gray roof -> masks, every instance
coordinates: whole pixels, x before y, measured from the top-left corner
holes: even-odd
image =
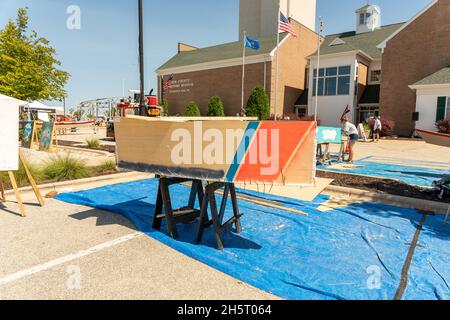
[[[446,84],[450,84],[450,66],[444,68],[433,74],[421,80],[414,84],[415,85],[425,85]]]
[[[321,48],[321,55],[325,55],[339,53],[361,50],[374,59],[379,59],[382,55],[381,51],[376,47],[382,42],[401,27],[405,23],[399,23],[397,24],[387,25],[375,30],[372,32],[357,34],[355,31],[336,34],[326,36]],[[345,42],[345,44],[330,46],[330,44],[337,38],[339,38]]]
[[[228,43],[186,52],[182,52],[177,54],[160,67],[156,71],[179,67],[217,61],[238,58],[243,56],[243,41],[237,41],[236,42]],[[277,44],[277,35],[261,38],[259,39],[260,43],[260,50],[255,50],[247,48],[246,51],[246,56],[252,56],[271,53],[276,48]],[[289,34],[285,33],[280,35],[280,42]]]

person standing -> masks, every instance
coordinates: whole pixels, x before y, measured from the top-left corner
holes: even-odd
[[[343,133],[347,135],[349,139],[349,156],[348,163],[353,164],[355,152],[355,147],[357,143],[359,140],[359,135],[357,127],[352,123],[350,123],[347,116],[343,116],[341,119],[342,126],[343,130]]]
[[[377,117],[379,116],[375,117],[374,125],[373,138],[373,142],[379,142],[380,138],[380,134],[382,129],[382,124],[380,118],[381,117]]]

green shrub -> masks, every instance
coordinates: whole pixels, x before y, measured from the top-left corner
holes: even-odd
[[[201,115],[198,105],[193,101],[192,101],[187,105],[186,110],[184,115],[187,117],[200,117]]]
[[[84,162],[78,159],[74,158],[69,154],[63,156],[59,155],[56,156],[47,163],[43,171],[44,176],[46,179],[58,181],[73,180],[87,177],[91,175],[91,171],[89,167],[86,166]]]
[[[250,117],[257,117],[263,121],[269,119],[270,115],[270,106],[269,99],[263,87],[261,86],[256,86],[253,90],[248,100],[246,108],[246,115]]]
[[[95,138],[90,138],[92,139],[86,139],[87,147],[90,149],[99,149],[100,147],[100,142],[99,140]]]
[[[14,175],[17,183],[19,187],[23,187],[31,185],[30,184],[25,169],[22,163],[20,163],[19,168],[19,170],[14,172]],[[43,175],[42,171],[35,165],[33,164],[26,163],[27,166],[31,174],[35,181],[37,181],[37,182],[41,180]],[[4,183],[6,188],[12,188],[8,173],[6,172],[2,172],[3,181]]]
[[[220,98],[221,97],[215,96],[211,98],[209,104],[208,103],[207,116],[210,117],[223,117],[225,116],[223,103],[222,102]]]
[[[162,101],[159,101],[159,106],[162,107],[162,116],[169,116],[169,103],[167,99],[163,99]]]
[[[102,163],[99,167],[100,170],[105,171],[116,171],[117,167],[116,162],[112,160],[106,160],[106,161]]]

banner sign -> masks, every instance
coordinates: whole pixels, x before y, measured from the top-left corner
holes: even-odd
[[[341,144],[342,142],[342,130],[341,128],[333,127],[322,127],[322,126],[317,128],[317,143],[319,144],[323,144],[327,143],[332,144]]]

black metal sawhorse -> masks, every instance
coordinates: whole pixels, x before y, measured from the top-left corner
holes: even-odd
[[[166,219],[167,226],[169,234],[174,238],[178,238],[177,223],[185,223],[194,222],[200,216],[201,210],[195,208],[196,198],[201,205],[204,201],[204,191],[202,182],[199,180],[176,178],[159,177],[159,183],[158,192],[153,222],[153,228],[159,231],[163,219]],[[192,186],[188,206],[174,210],[172,205],[169,188],[172,185],[185,183],[188,182],[192,182]]]
[[[241,234],[242,230],[240,219],[242,216],[239,211],[237,200],[235,185],[232,183],[223,183],[217,182],[208,184],[205,189],[205,195],[202,202],[200,217],[198,223],[196,238],[196,242],[199,243],[202,241],[204,230],[209,227],[213,226],[217,245],[217,249],[222,250],[224,249],[223,231],[231,225],[235,224],[236,232]],[[229,196],[231,198],[233,209],[233,217],[223,224],[223,221],[225,212]],[[216,191],[224,188],[223,196],[221,204],[220,211],[218,211],[216,196]],[[208,216],[208,207],[210,207],[212,219],[210,220]]]

